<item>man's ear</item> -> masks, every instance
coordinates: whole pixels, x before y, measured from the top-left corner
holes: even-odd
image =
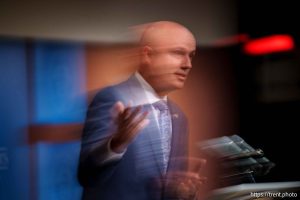
[[[153,49],[149,46],[145,46],[141,48],[143,49],[142,50],[141,55],[142,53],[142,59],[143,63],[148,63],[148,65],[151,61],[151,58],[153,53]]]

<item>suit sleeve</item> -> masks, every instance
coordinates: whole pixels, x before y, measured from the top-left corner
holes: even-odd
[[[112,107],[117,101],[118,99],[116,94],[112,88],[107,88],[98,93],[93,100],[88,109],[81,142],[81,148],[78,171],[78,175],[79,183],[83,186],[92,186],[97,180],[97,184],[102,183],[104,184],[110,177],[113,173],[118,164],[122,156],[116,156],[116,159],[111,159],[112,154],[110,154],[108,147],[108,143],[114,131],[110,111]]]

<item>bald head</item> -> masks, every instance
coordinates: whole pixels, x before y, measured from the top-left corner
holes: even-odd
[[[144,30],[141,37],[140,41],[140,45],[143,46],[147,46],[145,45],[152,46],[163,45],[167,42],[170,41],[172,36],[175,37],[180,36],[189,37],[191,41],[195,43],[195,39],[193,35],[187,28],[180,24],[175,22],[169,21],[159,21],[157,22],[149,23]]]
[[[192,67],[192,59],[195,53],[196,43],[194,36],[187,28],[177,23],[168,21],[158,21],[150,24],[145,28],[140,41],[141,49],[141,63],[139,68],[139,72],[150,85],[151,85],[158,95],[163,96],[174,90],[182,88],[184,84],[189,72]]]

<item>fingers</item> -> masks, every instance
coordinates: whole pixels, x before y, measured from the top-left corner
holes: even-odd
[[[143,112],[143,113],[135,117],[128,125],[128,129],[127,129],[129,133],[132,136],[130,137],[135,137],[136,134],[146,126],[149,122],[148,118],[147,120],[146,118],[148,114],[148,112]]]
[[[110,112],[111,115],[114,120],[114,121],[118,122],[118,120],[124,121],[123,120],[125,119],[129,117],[127,116],[129,116],[131,112],[132,102],[130,101],[126,107],[121,101],[119,101],[115,103],[111,109]]]
[[[117,126],[117,130],[115,135],[113,137],[113,142],[117,148],[119,147],[122,149],[126,148],[132,141],[136,136],[149,122],[148,118],[147,120],[148,113],[147,111],[143,112],[142,111],[142,106],[138,106],[134,108],[131,107],[133,103],[129,103],[127,107],[125,107],[123,103],[119,102],[117,102],[114,106],[113,111],[114,109],[114,114],[115,118],[114,121]]]
[[[121,126],[120,128],[122,129],[121,132],[127,135],[129,140],[130,139],[133,138],[137,133],[149,123],[149,120],[147,119],[146,118],[148,114],[148,112],[144,112],[140,113],[141,109],[139,106],[139,108],[135,108],[130,114],[126,113],[125,112],[125,116],[126,118],[121,121],[119,125]]]
[[[188,171],[193,172],[199,174],[203,173],[202,172],[203,167],[206,165],[207,161],[206,159],[200,158],[191,157],[186,159],[184,158],[183,157],[183,162],[185,159],[188,164]]]
[[[124,112],[125,108],[124,104],[120,101],[119,101],[115,103],[110,111],[112,118],[116,118],[119,114]]]
[[[204,182],[202,180],[205,178],[194,175],[192,177],[191,174],[188,174],[188,176],[184,176],[179,177],[169,180],[167,186],[171,192],[171,196],[174,196],[179,197],[183,199],[195,199],[195,196],[196,198],[198,192],[201,191],[201,188]],[[173,191],[173,195],[172,193]]]
[[[172,175],[170,175],[178,178],[187,179],[203,182],[205,182],[207,178],[205,177],[200,176],[198,173],[190,172],[172,172]]]
[[[125,108],[124,112],[120,114],[119,115],[120,120],[119,118],[119,120],[125,123],[129,123],[138,115],[141,110],[141,106],[139,106],[133,109],[130,107]]]
[[[136,117],[140,112],[142,108],[143,107],[139,106],[133,109],[134,110],[130,109],[132,110],[129,116],[128,114],[125,119],[129,121],[133,121],[134,117]],[[128,107],[129,109],[131,108],[129,107]]]
[[[179,182],[185,186],[193,190],[195,190],[200,189],[203,184],[206,183],[207,179],[208,178],[199,175],[199,174],[192,172],[183,172],[180,171],[176,172],[172,172],[172,173],[169,178],[170,178]]]

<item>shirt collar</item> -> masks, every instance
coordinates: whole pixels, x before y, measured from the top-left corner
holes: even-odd
[[[148,102],[148,103],[152,103],[151,104],[158,101],[163,100],[167,101],[167,96],[161,97],[157,95],[157,94],[150,84],[144,79],[140,73],[136,72],[135,71],[135,76],[141,85],[143,89],[145,92]]]

